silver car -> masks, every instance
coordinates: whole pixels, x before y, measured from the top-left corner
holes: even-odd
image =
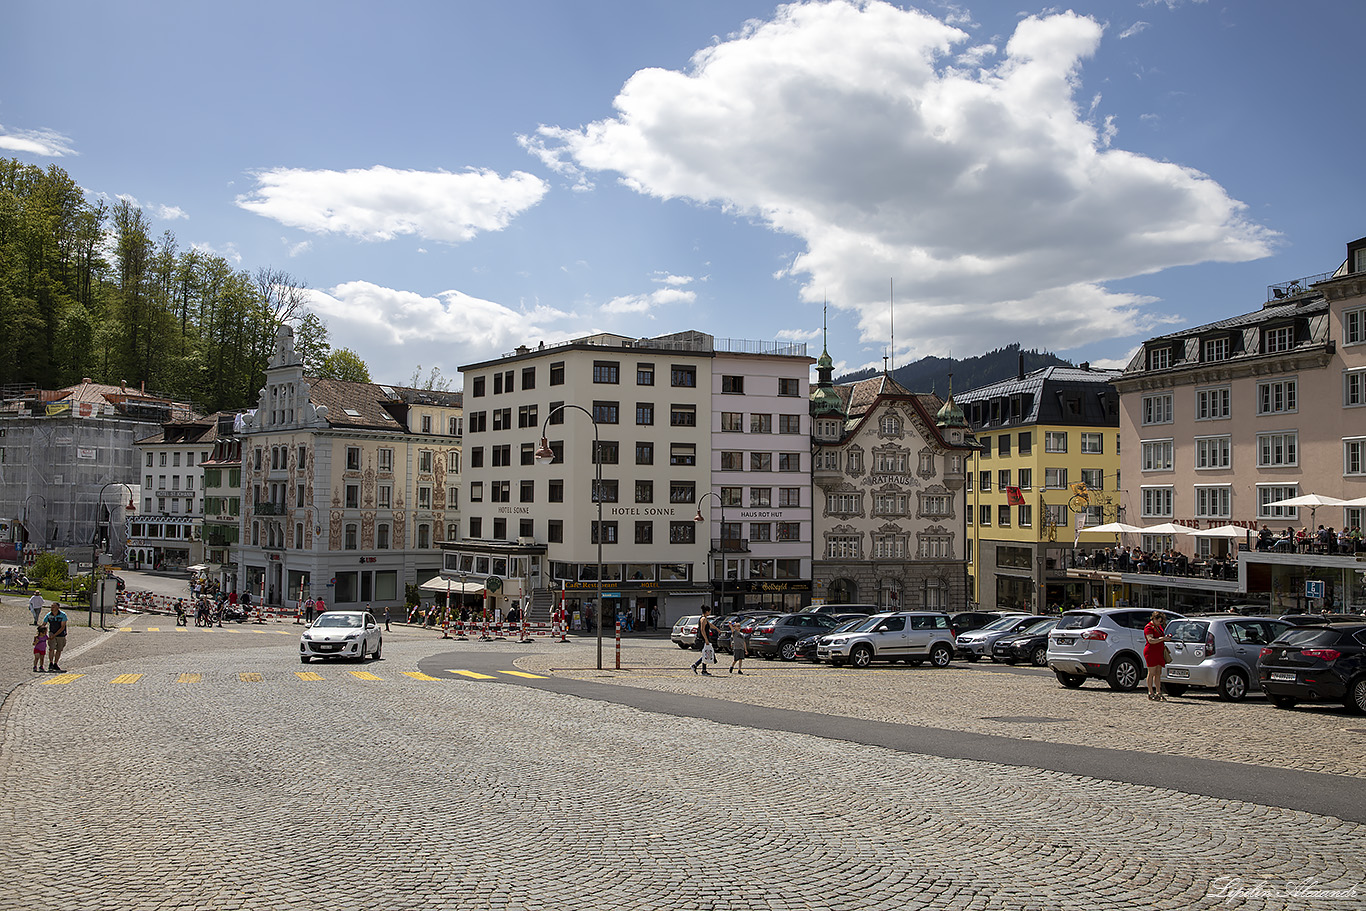
[[[700,619],[700,615],[688,615],[679,618],[673,627],[671,633],[671,641],[682,649],[692,649],[697,639],[697,633]]]
[[[368,654],[379,660],[382,649],[382,630],[369,611],[346,611],[332,610],[324,613],[302,632],[300,642],[300,661],[306,664],[313,658],[348,658],[362,662]]]
[[[1129,607],[1065,611],[1050,635],[1046,659],[1061,685],[1068,688],[1080,687],[1089,678],[1103,678],[1116,691],[1132,691],[1143,681],[1146,666],[1142,656],[1146,638],[1143,631],[1153,611],[1146,609]],[[1170,611],[1158,610],[1170,623],[1182,617]]]
[[[1268,645],[1292,624],[1275,618],[1214,615],[1171,621],[1166,630],[1171,656],[1162,673],[1162,684],[1167,693],[1178,697],[1194,687],[1216,689],[1220,698],[1229,701],[1240,701],[1250,692],[1259,689],[1258,660],[1262,647]]]
[[[874,660],[903,661],[917,666],[927,660],[935,667],[947,667],[953,656],[952,630],[946,613],[927,611],[911,611],[873,615],[848,631],[822,637],[817,644],[817,657],[835,667],[848,662],[856,668],[867,668]]]
[[[975,662],[984,657],[991,657],[993,644],[1000,638],[1017,632],[1035,623],[1041,619],[1038,615],[1020,613],[1006,615],[978,629],[960,634],[955,641],[956,655],[970,662]]]

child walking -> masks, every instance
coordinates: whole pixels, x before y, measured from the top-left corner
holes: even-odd
[[[740,630],[740,624],[732,621],[731,626],[732,663],[727,673],[734,672],[743,675],[742,663],[747,654],[747,644]]]
[[[33,642],[33,672],[43,671],[48,639],[46,624],[39,624]]]

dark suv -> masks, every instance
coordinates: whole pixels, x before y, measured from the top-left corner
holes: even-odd
[[[781,615],[757,622],[748,640],[750,652],[769,660],[780,657],[787,662],[796,659],[796,644],[798,640],[808,636],[826,633],[842,623],[835,615],[811,612]]]
[[[1261,686],[1273,704],[1288,709],[1301,701],[1344,702],[1349,709],[1360,714],[1366,714],[1366,621],[1295,628],[1284,632],[1260,652],[1258,670]]]

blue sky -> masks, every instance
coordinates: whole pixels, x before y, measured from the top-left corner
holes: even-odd
[[[460,364],[600,329],[638,337],[694,328],[728,338],[810,340],[818,354],[822,301],[829,300],[831,352],[841,370],[881,364],[890,342],[889,287],[895,285],[895,364],[929,354],[969,356],[1016,341],[1096,363],[1120,364],[1143,338],[1258,308],[1269,284],[1336,268],[1348,241],[1364,235],[1362,125],[1354,98],[1366,5],[1354,0],[1132,0],[1037,8],[1015,2],[912,7],[873,2],[758,3],[747,0],[321,3],[52,2],[15,4],[0,35],[0,155],[64,167],[93,196],[133,198],[157,227],[250,269],[272,264],[305,282],[336,346],[356,349],[378,381],[405,382],[418,364],[457,378]]]

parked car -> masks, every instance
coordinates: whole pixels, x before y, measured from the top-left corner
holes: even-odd
[[[382,629],[368,611],[343,611],[331,610],[319,617],[302,632],[300,642],[300,663],[308,663],[311,658],[350,658],[356,661],[363,661],[368,654],[377,659],[381,658],[382,644]]]
[[[979,629],[1007,614],[1016,612],[990,611],[963,611],[950,615],[951,624],[957,635]]]
[[[1282,615],[1279,619],[1296,626],[1322,625],[1337,622],[1362,622],[1364,618],[1360,615],[1337,613],[1303,613],[1301,614],[1290,614]]]
[[[1046,661],[1064,687],[1078,688],[1089,678],[1103,678],[1114,690],[1131,691],[1143,680],[1146,666],[1142,657],[1145,638],[1143,630],[1154,611],[1144,608],[1098,608],[1063,612],[1049,639]],[[1168,611],[1158,611],[1171,620],[1180,619],[1181,615]]]
[[[874,660],[901,661],[917,665],[928,659],[935,667],[946,667],[953,657],[953,636],[948,615],[941,612],[912,611],[872,615],[848,631],[823,637],[816,648],[818,657],[836,667],[847,661],[856,667],[868,667]]]
[[[794,658],[798,660],[805,659],[818,664],[817,649],[820,640],[824,637],[849,630],[866,620],[866,615],[839,615],[834,618],[838,625],[830,629],[811,634],[797,641],[794,650]]]
[[[1222,700],[1239,701],[1249,692],[1259,690],[1257,666],[1260,650],[1292,626],[1281,619],[1220,614],[1175,620],[1166,627],[1166,634],[1173,640],[1167,644],[1172,654],[1162,673],[1162,683],[1167,693],[1180,697],[1190,688],[1215,688]]]
[[[755,622],[770,617],[780,615],[771,611],[745,611],[719,618],[713,618],[713,624],[716,629],[714,645],[719,651],[730,651],[732,646],[733,630],[738,630],[747,642]]]
[[[1017,632],[1000,637],[992,644],[992,660],[1010,664],[1021,662],[1028,662],[1039,667],[1047,666],[1046,654],[1049,634],[1057,625],[1059,618],[1035,618],[1034,622]]]
[[[972,663],[991,655],[991,647],[996,640],[1004,636],[1017,632],[1041,619],[1035,614],[1015,613],[1002,616],[978,629],[967,632],[958,631],[955,641],[956,655]]]
[[[693,648],[696,640],[700,615],[687,615],[679,618],[673,626],[670,637],[672,642],[682,649]]]
[[[756,623],[748,641],[751,654],[770,660],[781,657],[785,661],[795,660],[797,639],[817,633],[826,633],[840,624],[834,615],[817,613],[793,613],[771,617]]]
[[[1366,621],[1291,628],[1261,650],[1258,665],[1259,681],[1272,703],[1278,707],[1289,708],[1302,701],[1342,701],[1350,711],[1366,715]]]
[[[845,604],[823,604],[819,606],[810,608],[807,612],[829,614],[859,614],[867,616],[883,612],[883,609],[873,604],[847,603]]]

